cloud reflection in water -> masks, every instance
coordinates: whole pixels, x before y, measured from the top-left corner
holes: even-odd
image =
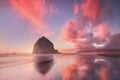
[[[120,78],[120,63],[119,58],[115,58],[99,56],[78,56],[80,55],[75,56],[71,55],[71,57],[63,55],[58,57],[62,57],[60,58],[53,58],[53,56],[41,56],[36,58],[35,66],[39,73],[43,74],[43,75],[45,78],[45,80],[119,80]],[[57,59],[59,60],[56,60]]]
[[[102,57],[98,56],[100,57],[88,56],[90,57],[86,56],[85,57],[83,56],[77,58],[76,59],[73,64],[72,64],[68,66],[61,67],[62,79],[63,80],[118,80],[120,79],[119,75],[120,77],[120,63],[118,58],[118,60],[113,58],[106,57]]]

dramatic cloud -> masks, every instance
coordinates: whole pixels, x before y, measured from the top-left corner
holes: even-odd
[[[77,21],[73,21],[71,20],[67,22],[67,26],[66,24],[64,29],[63,27],[62,36],[62,38],[66,40],[67,41],[71,42],[72,43],[77,47],[83,46],[81,47],[86,46],[83,44],[87,44],[88,47],[89,43],[91,40],[93,36],[93,34],[91,33],[87,33],[86,35],[87,29],[86,28],[81,26]]]
[[[42,32],[42,30],[44,30],[46,28],[47,24],[45,22],[46,17],[47,19],[46,15],[47,16],[51,13],[53,13],[55,9],[50,1],[44,0],[10,0],[11,3],[14,10],[23,18],[27,19],[28,20],[31,25],[32,23],[32,30],[34,30],[38,33]]]
[[[73,44],[77,47],[85,48],[102,47],[104,46],[107,41],[108,38],[111,34],[110,29],[112,28],[106,23],[104,22],[108,20],[108,18],[109,20],[111,15],[109,15],[109,14],[111,10],[107,4],[107,0],[83,0],[85,1],[81,1],[81,2],[74,5],[74,12],[73,10],[74,14],[78,17],[76,19],[72,19],[67,21],[67,23],[63,26],[62,33],[62,39],[63,39]]]

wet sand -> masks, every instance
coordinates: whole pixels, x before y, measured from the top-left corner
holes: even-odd
[[[36,58],[32,55],[33,56],[28,56],[22,57],[24,56],[4,57],[0,58],[0,64],[1,62],[0,69],[0,80],[67,80],[65,79],[70,80],[119,80],[120,78],[120,60],[119,58],[102,56],[90,56],[82,55],[82,56],[77,54],[75,55],[66,55],[54,54],[52,55],[45,55],[39,56]]]

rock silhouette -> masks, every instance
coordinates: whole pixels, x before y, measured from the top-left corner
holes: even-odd
[[[39,38],[37,42],[34,44],[33,53],[37,54],[42,53],[58,53],[58,52],[55,48],[54,50],[54,46],[52,42],[47,39],[47,38],[43,36],[44,37]]]
[[[53,56],[52,55],[48,55],[49,54],[54,53],[58,53],[58,52],[55,48],[54,50],[54,46],[52,42],[47,39],[47,38],[43,36],[44,37],[39,38],[37,42],[34,44],[33,53],[34,54],[38,54],[34,56],[34,60],[35,66],[39,73],[43,74],[44,75],[50,70],[53,65],[54,61]],[[48,54],[46,55],[42,55],[44,54]]]

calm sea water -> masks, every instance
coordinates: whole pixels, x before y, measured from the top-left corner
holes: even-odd
[[[54,54],[46,55],[48,54],[40,55],[19,55],[0,55],[0,80],[120,80],[120,58],[118,57],[111,57],[92,55],[81,55],[80,53],[78,54]],[[87,54],[86,52],[85,54]]]

